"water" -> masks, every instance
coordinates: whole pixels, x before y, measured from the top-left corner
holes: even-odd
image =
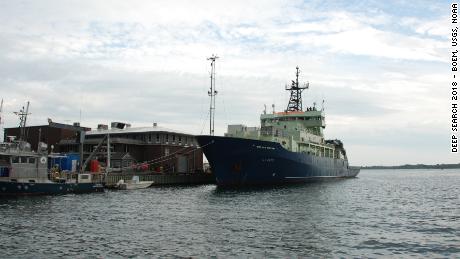
[[[382,257],[460,257],[460,170],[363,170],[357,179],[337,180],[269,188],[235,189],[218,189],[214,185],[175,187],[160,187],[131,191],[111,191],[96,194],[31,197],[0,199],[0,239],[1,257],[37,258],[86,257],[118,258],[125,257],[143,258],[156,257]]]

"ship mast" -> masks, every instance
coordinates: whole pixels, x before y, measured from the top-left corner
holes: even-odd
[[[2,123],[2,118],[3,104],[3,99],[1,100],[0,109],[0,126]]]
[[[22,109],[18,112],[14,112],[14,114],[18,115],[20,120],[20,125],[19,123],[20,131],[20,135],[19,140],[22,141],[26,141],[27,137],[26,136],[26,126],[27,116],[30,115],[29,110],[29,106],[30,102],[28,100],[27,105],[25,109],[23,105]]]
[[[298,65],[296,68],[296,81],[292,80],[291,86],[289,88],[286,84],[286,90],[291,92],[290,93],[290,98],[286,111],[302,111],[302,91],[309,88],[309,83],[303,84],[303,86],[299,86],[299,77],[300,71]]]
[[[1,100],[0,109],[0,130],[2,127],[3,122],[2,120],[3,104],[3,99]],[[2,130],[2,136],[4,135]],[[1,141],[4,141],[3,136],[2,138],[3,140]]]
[[[215,89],[215,62],[219,57],[213,54],[211,57],[207,58],[207,60],[211,60],[211,76],[210,74],[211,84],[210,89],[207,94],[211,97],[209,115],[210,113],[210,123],[209,125],[210,135],[214,136],[214,125],[215,105],[215,97],[218,93]]]

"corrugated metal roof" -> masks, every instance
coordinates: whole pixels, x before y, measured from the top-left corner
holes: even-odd
[[[167,128],[155,126],[153,127],[131,127],[124,129],[120,129],[114,128],[106,130],[94,130],[88,131],[87,130],[86,135],[93,135],[112,134],[119,134],[134,133],[138,133],[159,132],[165,132],[181,134],[193,136],[193,134],[182,132]]]

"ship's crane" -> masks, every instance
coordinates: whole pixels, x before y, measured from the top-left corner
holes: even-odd
[[[79,146],[80,152],[80,161],[82,161],[80,165],[80,171],[83,172],[86,166],[94,154],[92,153],[89,158],[84,161],[83,160],[83,147],[87,128],[78,126],[59,123],[53,122],[51,118],[48,118],[48,123],[50,127],[64,129],[71,130],[77,132],[77,135],[76,140],[80,147]],[[98,145],[97,150],[102,144],[106,139],[106,137],[104,137],[102,141]]]
[[[111,167],[110,160],[110,135],[108,134],[103,137],[94,150],[90,153],[89,157],[83,160],[83,151],[86,132],[88,129],[84,127],[78,126],[59,123],[54,122],[48,117],[48,123],[50,127],[71,130],[77,132],[77,136],[76,140],[80,147],[80,159],[81,163],[80,170],[83,173],[85,169],[89,162],[94,156],[99,149],[106,141],[107,145],[107,170],[110,170],[110,165]]]

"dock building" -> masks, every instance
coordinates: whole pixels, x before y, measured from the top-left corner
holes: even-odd
[[[83,155],[86,159],[106,136],[109,136],[110,148],[110,164],[113,171],[120,172],[136,169],[154,171],[160,173],[191,173],[203,171],[203,154],[193,135],[158,126],[155,122],[151,127],[131,127],[129,123],[112,122],[110,128],[104,124],[99,124],[96,130],[80,126],[79,124],[70,125],[51,122],[49,125],[27,127],[28,139],[33,148],[39,138],[47,144],[54,147],[53,151],[63,153],[78,153],[80,149],[80,134],[84,135]],[[107,139],[96,152],[94,159],[100,162],[100,166],[107,166]],[[19,128],[5,128],[5,136],[19,136]]]

